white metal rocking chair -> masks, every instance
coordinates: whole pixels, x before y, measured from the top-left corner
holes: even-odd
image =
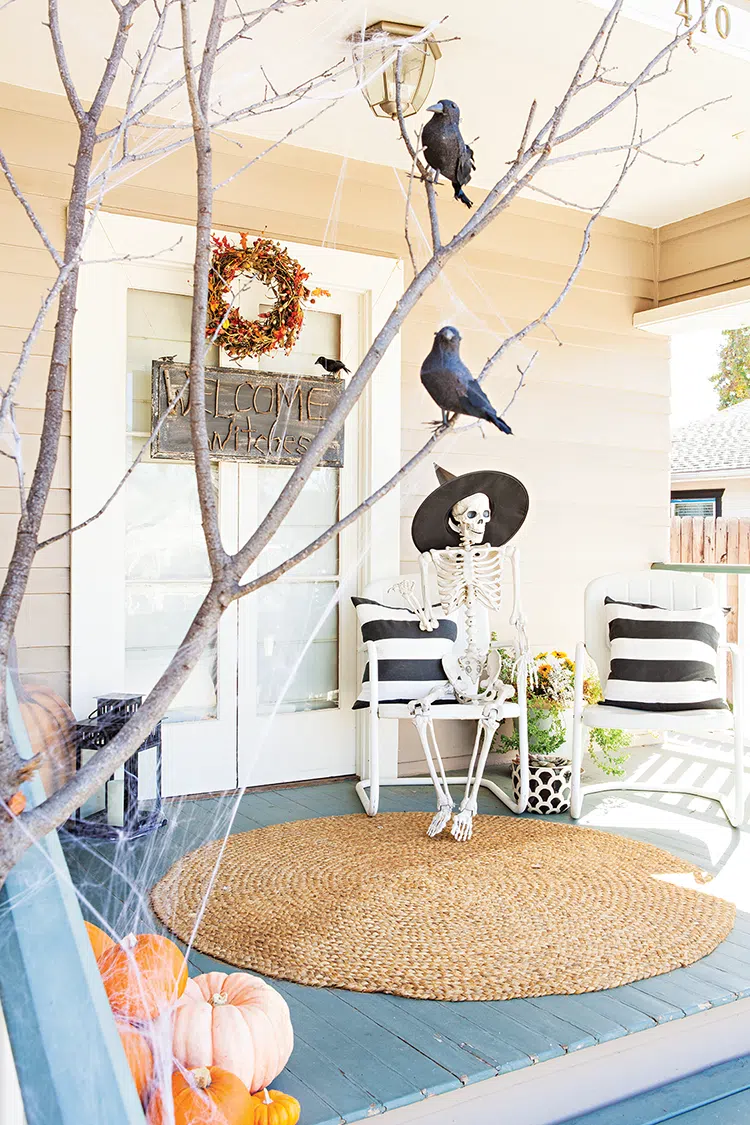
[[[743,656],[738,645],[722,643],[718,651],[731,654],[735,691],[734,710],[646,711],[597,704],[586,706],[584,699],[584,671],[587,651],[596,665],[601,683],[605,683],[609,666],[609,643],[605,605],[606,596],[616,601],[651,605],[666,609],[696,609],[718,607],[717,587],[702,575],[649,570],[641,572],[612,574],[596,579],[587,586],[584,597],[585,640],[576,649],[575,697],[573,727],[571,816],[579,818],[585,794],[618,790],[675,793],[700,797],[719,803],[732,827],[739,827],[744,817],[744,773]],[[581,786],[583,727],[634,730],[666,729],[693,735],[732,729],[734,733],[734,796],[730,807],[722,794],[679,783],[663,785],[626,780]],[[723,678],[720,672],[718,685],[724,691]]]
[[[375,816],[378,810],[381,786],[434,785],[433,776],[380,777],[379,724],[382,719],[414,719],[408,703],[379,702],[379,690],[377,642],[368,640],[362,647],[369,665],[370,698],[369,711],[369,759],[363,776],[356,786],[356,791],[368,816]],[[520,780],[518,801],[513,799],[494,781],[483,776],[480,785],[489,790],[512,812],[519,814],[525,811],[528,802],[529,788],[528,735],[526,696],[527,668],[524,660],[519,662],[517,686],[518,702],[504,702],[497,704],[502,720],[513,718],[518,719]],[[409,608],[398,593],[397,586],[404,581],[403,577],[375,581],[366,587],[362,596],[395,608]],[[483,704],[441,703],[434,709],[435,720],[481,720]],[[447,777],[450,785],[468,785],[474,768],[477,749],[476,742],[468,775]],[[455,643],[457,651],[463,651],[463,629],[460,621],[458,637]],[[486,610],[479,608],[474,614],[484,613],[484,628],[489,638],[489,622]]]

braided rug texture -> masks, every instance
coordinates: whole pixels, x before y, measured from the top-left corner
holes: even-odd
[[[193,944],[199,951],[236,966],[303,984],[444,1000],[493,1000],[603,990],[689,965],[713,950],[732,930],[735,905],[694,888],[676,885],[659,876],[692,874],[705,883],[703,872],[658,848],[607,832],[509,816],[479,816],[470,842],[457,843],[447,834],[433,840],[425,836],[430,817],[423,813],[390,813],[377,816],[347,815],[280,824],[229,837]],[[223,845],[217,840],[180,859],[151,891],[157,917],[183,941],[189,941]]]

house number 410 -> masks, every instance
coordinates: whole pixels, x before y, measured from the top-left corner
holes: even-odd
[[[729,38],[731,31],[731,15],[728,6],[721,4],[713,12],[716,31],[723,40]],[[694,20],[691,11],[691,0],[680,0],[675,10],[675,14],[682,18],[686,26],[690,26]],[[706,12],[707,0],[699,0],[701,8],[701,23],[699,29],[703,34],[708,32],[708,20]]]

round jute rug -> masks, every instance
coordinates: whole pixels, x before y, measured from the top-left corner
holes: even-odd
[[[349,815],[281,824],[229,837],[214,880],[221,842],[213,842],[182,858],[152,890],[154,912],[182,941],[189,941],[203,898],[211,890],[194,942],[196,949],[236,966],[305,984],[446,1000],[486,1000],[585,992],[621,985],[690,964],[714,949],[733,928],[735,905],[690,887],[678,886],[661,877],[690,872],[705,882],[700,870],[655,847],[606,832],[508,816],[479,816],[472,841],[457,844],[449,835],[429,840],[425,813],[390,813],[377,816]]]

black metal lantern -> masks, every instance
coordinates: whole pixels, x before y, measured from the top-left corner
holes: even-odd
[[[127,760],[122,769],[111,776],[102,789],[80,807],[66,823],[66,828],[76,835],[103,840],[134,839],[148,834],[165,825],[161,796],[161,776],[162,772],[161,723],[158,723],[146,740]],[[97,698],[97,708],[87,719],[76,724],[76,769],[80,769],[98,750],[112,740],[142,703],[142,695],[120,694]],[[147,750],[153,750],[155,758],[155,796],[151,799],[144,799],[141,792],[143,777],[139,775],[139,758]]]
[[[440,49],[432,34],[417,42],[407,42],[423,29],[419,26],[383,20],[366,27],[364,35],[352,36],[353,54],[359,80],[366,100],[377,116],[395,118],[397,114],[396,89],[397,68],[400,64],[401,94],[402,111],[405,117],[417,113],[427,100],[433,82],[437,61],[441,56]]]

